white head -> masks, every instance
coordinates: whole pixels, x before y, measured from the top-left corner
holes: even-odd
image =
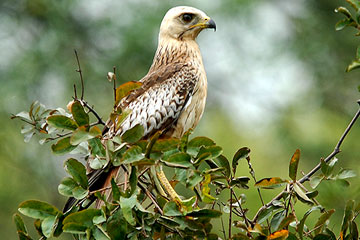
[[[166,14],[163,19],[160,28],[160,33],[159,35],[160,39],[171,38],[182,41],[185,40],[194,40],[203,29],[208,28],[212,28],[216,30],[216,25],[214,21],[203,12],[200,10],[192,7],[184,6],[179,6],[170,9]]]

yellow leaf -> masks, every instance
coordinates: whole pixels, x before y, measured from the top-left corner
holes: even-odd
[[[288,180],[284,180],[278,177],[275,177],[271,178],[266,178],[262,179],[255,183],[256,188],[257,187],[264,188],[274,188],[279,187],[288,182],[286,181]]]
[[[289,233],[288,230],[282,230],[275,232],[267,237],[267,240],[284,240],[288,237]]]
[[[126,83],[125,83],[119,86],[116,90],[116,100],[115,105],[117,105],[120,101],[120,100],[128,95],[131,91],[140,87],[141,87],[142,83],[140,82],[131,81]]]

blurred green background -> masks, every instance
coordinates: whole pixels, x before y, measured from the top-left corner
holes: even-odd
[[[190,5],[203,10],[217,22],[217,32],[207,31],[202,33],[198,40],[203,56],[209,84],[207,107],[195,135],[205,135],[213,139],[224,148],[225,155],[230,159],[239,147],[247,146],[252,149],[251,159],[258,178],[278,176],[287,177],[288,163],[296,147],[301,149],[300,169],[306,172],[331,152],[343,131],[357,109],[359,71],[345,73],[346,66],[354,58],[357,42],[352,29],[336,32],[333,25],[343,17],[333,11],[338,6],[347,4],[342,0],[300,0],[296,1],[278,0],[167,1],[125,0],[121,1],[73,0],[50,1],[46,0],[1,0],[0,5],[0,125],[0,234],[2,239],[16,239],[16,231],[10,216],[16,212],[19,202],[30,199],[37,199],[50,202],[61,209],[66,199],[57,193],[57,185],[65,174],[62,165],[66,157],[57,157],[51,154],[50,145],[40,146],[35,138],[26,144],[20,132],[22,122],[10,119],[11,114],[26,110],[34,100],[39,100],[49,107],[65,107],[73,94],[72,85],[79,82],[73,50],[78,49],[85,80],[85,97],[106,120],[112,108],[112,86],[106,79],[106,73],[116,66],[122,83],[131,80],[138,80],[147,72],[156,49],[158,29],[163,16],[169,8],[179,5]],[[330,227],[338,230],[344,204],[349,198],[359,200],[360,177],[351,180],[351,187],[345,188],[333,182],[321,184],[319,201],[324,207],[337,209]],[[353,169],[359,173],[360,147],[360,124],[358,121],[342,146],[343,152],[338,155],[340,167]],[[242,191],[247,195],[248,201],[244,206],[250,209],[249,215],[253,216],[261,203],[254,188]],[[238,175],[249,175],[247,166],[244,162],[239,165]],[[276,195],[277,190],[263,191],[266,202]],[[299,203],[299,217],[307,206]]]

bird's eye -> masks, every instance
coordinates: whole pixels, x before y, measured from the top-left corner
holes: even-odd
[[[184,22],[190,22],[193,18],[193,14],[187,13],[186,13],[182,15],[182,20],[183,18]]]

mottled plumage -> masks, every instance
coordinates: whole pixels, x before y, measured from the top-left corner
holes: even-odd
[[[110,120],[104,137],[109,138],[122,134],[136,125],[141,124],[145,129],[144,138],[147,138],[158,130],[162,130],[162,137],[181,137],[187,130],[196,126],[202,115],[205,107],[207,88],[207,81],[200,51],[195,39],[204,28],[216,28],[215,23],[200,10],[190,7],[176,7],[169,10],[162,21],[160,28],[158,47],[152,64],[146,76],[141,79],[142,85],[141,87],[131,92],[126,98],[121,101],[119,105],[123,110],[130,109],[131,112],[118,129],[112,128]],[[108,176],[103,185],[108,186],[112,177],[120,176],[119,167],[107,172]],[[100,179],[104,174],[92,174]]]

